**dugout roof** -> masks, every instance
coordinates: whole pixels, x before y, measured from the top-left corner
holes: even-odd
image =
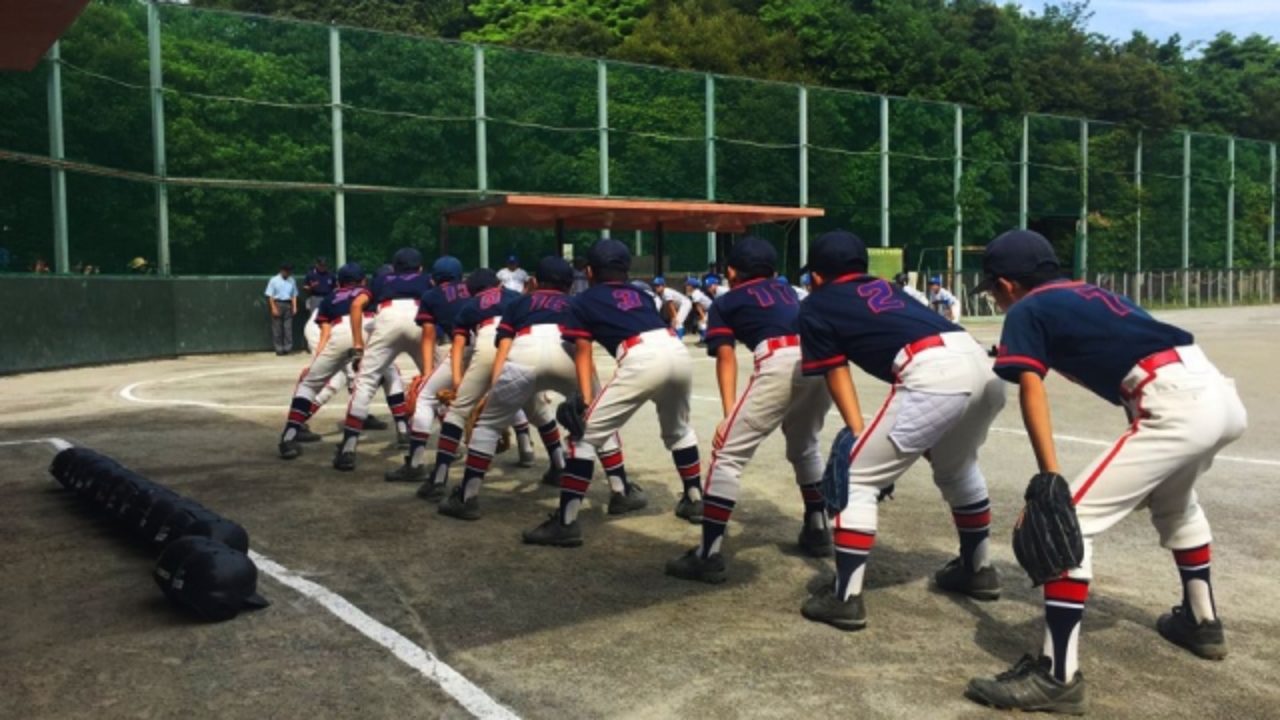
[[[0,71],[12,70],[31,71],[54,42],[75,20],[87,4],[89,0],[0,0]]]
[[[706,202],[669,201],[532,195],[500,195],[477,202],[449,209],[444,212],[445,222],[450,225],[540,228],[582,230],[594,229],[741,233],[756,224],[783,222],[824,216],[824,209]]]

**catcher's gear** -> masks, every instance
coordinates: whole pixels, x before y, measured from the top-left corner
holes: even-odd
[[[1025,492],[1025,505],[1014,528],[1012,542],[1016,558],[1036,587],[1080,565],[1084,555],[1083,541],[1070,490],[1064,478],[1056,473],[1039,473],[1030,480]]]
[[[565,428],[569,436],[574,440],[581,440],[585,433],[586,425],[585,415],[588,407],[580,394],[575,393],[559,405],[556,412],[556,418],[559,424]]]
[[[406,410],[408,417],[412,417],[415,413],[418,399],[428,379],[425,375],[418,375],[413,378],[406,390]]]
[[[850,461],[856,437],[846,425],[839,430],[833,442],[821,480],[821,492],[829,513],[834,515],[844,510],[848,502]]]
[[[451,406],[456,399],[457,395],[455,390],[449,389],[443,389],[438,391],[436,396],[439,403],[445,407]]]

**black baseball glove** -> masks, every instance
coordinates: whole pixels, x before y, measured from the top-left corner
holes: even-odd
[[[585,415],[587,410],[587,406],[580,394],[575,393],[559,405],[556,412],[556,418],[559,424],[564,427],[570,437],[574,440],[581,440],[585,432],[586,422]]]
[[[1017,560],[1036,586],[1061,576],[1065,571],[1078,567],[1083,560],[1083,541],[1070,490],[1064,478],[1056,473],[1040,473],[1033,477],[1026,488],[1024,508],[1014,528],[1012,542]]]

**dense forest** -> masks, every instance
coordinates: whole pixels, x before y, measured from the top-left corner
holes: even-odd
[[[346,216],[350,255],[373,263],[401,244],[435,247],[439,210],[477,188],[474,43],[483,43],[489,190],[600,193],[597,62],[606,59],[610,194],[696,199],[706,196],[706,75],[714,74],[716,199],[794,204],[799,198],[799,85],[807,88],[809,202],[829,212],[811,231],[845,225],[875,243],[880,239],[880,93],[889,99],[890,241],[917,264],[921,249],[949,246],[955,231],[954,177],[956,104],[962,108],[960,205],[965,245],[978,245],[1017,222],[1022,116],[1030,113],[1029,216],[1069,256],[1088,183],[1089,267],[1100,271],[1133,268],[1140,221],[1144,268],[1174,268],[1180,263],[1184,129],[1192,131],[1191,265],[1220,268],[1225,262],[1231,176],[1228,135],[1235,135],[1234,256],[1237,267],[1266,265],[1270,204],[1270,141],[1280,139],[1280,44],[1269,38],[1221,35],[1200,47],[1146,37],[1110,38],[1087,32],[1088,3],[1067,3],[1039,14],[980,0],[197,0],[194,6],[278,16],[276,20],[177,6],[161,7],[168,174],[179,177],[328,183],[332,175],[328,22],[343,25],[340,38],[347,183],[456,193],[349,193]],[[96,0],[61,42],[67,159],[128,171],[152,172],[145,5],[133,0]],[[333,250],[333,204],[327,192],[172,186],[169,199],[174,273],[262,273],[283,257],[298,261]],[[155,257],[155,199],[151,184],[72,172],[68,177],[72,260],[119,272],[133,256]],[[0,160],[0,240],[15,270],[51,253],[49,170]],[[47,64],[33,73],[0,75],[0,150],[47,154]],[[545,234],[494,230],[495,253],[546,249]],[[673,265],[684,270],[702,265],[705,241],[675,239]],[[798,237],[790,228],[769,231],[794,267]],[[1088,174],[1083,173],[1080,118],[1088,118]],[[474,234],[462,233],[461,254],[474,260]],[[1143,183],[1134,174],[1140,137]]]

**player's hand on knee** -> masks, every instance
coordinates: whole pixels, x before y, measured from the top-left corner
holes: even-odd
[[[713,451],[718,451],[723,448],[726,438],[728,429],[727,424],[727,420],[722,420],[717,426],[712,441],[712,447]]]
[[[443,389],[437,392],[436,398],[439,404],[443,407],[449,407],[455,402],[457,395],[456,391],[452,389]]]

